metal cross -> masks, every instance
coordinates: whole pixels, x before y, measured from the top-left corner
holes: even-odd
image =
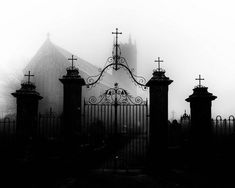
[[[72,58],[69,58],[67,59],[72,61],[72,70],[74,67],[73,63],[75,59],[76,62],[77,58],[74,58],[74,55],[72,55]]]
[[[28,76],[27,74],[23,75],[28,77],[28,83],[30,83],[30,77],[33,77],[35,75],[31,75],[29,70],[28,72]]]
[[[194,79],[197,80],[199,80],[199,87],[203,86],[201,85],[201,81],[205,79],[200,77],[202,76],[199,74],[199,78]]]
[[[116,32],[113,32],[111,33],[116,35],[116,46],[118,43],[118,35],[121,34],[122,34],[122,32],[118,32],[118,28],[116,28]]]
[[[162,69],[160,67],[160,63],[162,63],[164,61],[160,59],[160,57],[158,57],[158,59],[153,62],[157,62],[158,63],[158,67],[157,70],[158,70]]]

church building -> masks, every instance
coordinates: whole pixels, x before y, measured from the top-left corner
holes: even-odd
[[[51,41],[49,36],[39,49],[34,57],[29,61],[28,65],[24,68],[24,73],[27,73],[29,71],[34,74],[34,81],[37,90],[43,98],[39,104],[39,112],[44,114],[49,112],[51,110],[58,115],[61,115],[63,107],[63,85],[60,83],[59,78],[66,74],[66,69],[70,66],[68,58],[71,58],[72,54],[66,50],[58,46]],[[100,82],[93,87],[88,88],[84,85],[82,94],[83,96],[83,100],[87,100],[89,97],[94,96],[98,97],[106,91],[109,87],[114,87],[114,83],[119,83],[119,87],[126,89],[134,98],[137,92],[137,88],[134,84],[129,77],[129,75],[126,71],[121,69],[122,70],[114,71],[114,70],[110,73],[106,72],[103,78]],[[137,67],[137,57],[136,44],[133,44],[130,38],[128,43],[124,44],[120,44],[120,48],[123,56],[127,61],[130,69],[133,69],[133,73],[136,73]],[[99,74],[99,68],[83,59],[80,58],[74,54],[74,58],[78,61],[74,61],[74,65],[79,69],[79,74],[86,80],[90,76],[94,76]]]

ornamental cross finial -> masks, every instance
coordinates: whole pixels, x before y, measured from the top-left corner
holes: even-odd
[[[116,35],[116,46],[118,43],[118,35],[121,34],[122,34],[122,32],[118,32],[118,28],[116,28],[116,32],[113,32],[111,33]]]
[[[115,51],[115,58],[114,56],[115,61],[115,65],[114,70],[118,70],[118,58],[119,60],[118,51],[118,35],[121,34],[122,34],[122,32],[118,32],[118,28],[116,28],[116,32],[113,32],[111,33],[116,35],[116,42],[114,46],[116,47],[114,47]]]
[[[75,59],[76,62],[77,58],[74,58],[74,55],[72,55],[72,58],[68,58],[68,60],[71,60],[72,64],[72,71],[74,68],[74,64],[73,64]]]
[[[161,63],[164,61],[160,59],[160,57],[158,57],[158,59],[153,62],[157,62],[158,64],[157,72],[158,71],[162,70],[161,69],[160,64]]]
[[[26,73],[24,76],[28,77],[28,82],[27,82],[29,85],[30,81],[30,77],[33,77],[35,75],[31,75],[29,70],[28,72],[28,76]]]
[[[205,79],[200,77],[202,76],[199,74],[199,78],[194,79],[199,81],[199,85],[197,86],[202,87],[201,82],[201,81]]]

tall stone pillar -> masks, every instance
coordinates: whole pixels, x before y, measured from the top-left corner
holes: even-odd
[[[68,142],[73,142],[79,134],[81,127],[81,110],[82,90],[82,86],[86,84],[85,83],[84,79],[79,75],[79,70],[73,66],[68,68],[67,69],[67,74],[62,77],[64,78],[58,79],[63,83],[64,89],[64,96],[63,109],[64,131],[65,141]]]
[[[149,144],[149,150],[148,154],[149,158],[149,164],[150,168],[153,168],[161,171],[167,166],[165,166],[168,143],[168,87],[173,81],[169,79],[169,78],[165,76],[165,71],[159,67],[159,68],[153,72],[153,76],[148,82],[146,85],[150,88],[150,113]]]
[[[216,99],[217,97],[207,91],[208,88],[201,85],[201,78],[199,74],[199,85],[193,89],[193,94],[188,97],[186,101],[190,103],[191,115],[191,122],[189,146],[190,157],[192,170],[200,170],[205,169],[203,170],[209,169],[214,165],[212,159],[214,158],[213,153],[213,132],[211,118],[211,109],[212,101]]]
[[[189,96],[186,100],[186,101],[190,103],[191,115],[191,143],[195,150],[196,148],[201,149],[208,146],[208,144],[210,144],[212,140],[212,134],[211,113],[211,109],[212,101],[216,99],[217,97],[207,91],[208,88],[203,86],[199,83],[200,84],[193,89],[193,94]]]
[[[22,138],[27,140],[32,139],[34,131],[36,127],[36,123],[38,112],[38,102],[44,97],[41,97],[39,93],[35,91],[35,85],[29,81],[22,84],[21,85],[21,89],[17,90],[15,90],[17,91],[11,94],[15,97],[16,97],[17,103],[17,107],[16,126],[16,130],[18,137]]]

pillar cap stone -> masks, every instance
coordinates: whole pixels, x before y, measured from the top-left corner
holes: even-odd
[[[165,71],[159,70],[155,70],[153,73],[153,75],[151,79],[147,82],[146,86],[149,86],[147,87],[152,86],[165,85],[169,85],[174,81],[170,79],[168,79],[170,78],[165,76]]]
[[[210,94],[207,90],[209,88],[205,87],[195,87],[193,90],[193,94],[189,96],[186,100],[187,102],[191,102],[195,100],[199,100],[201,99],[206,100],[204,99],[209,100],[211,101],[216,99],[217,97],[218,96],[214,96],[211,92]]]
[[[67,70],[67,74],[65,75],[60,79],[59,79],[63,84],[65,83],[69,83],[73,82],[71,83],[75,82],[81,85],[85,85],[85,82],[83,78],[79,75],[79,71],[78,68],[70,67],[65,70]]]
[[[36,86],[31,82],[26,82],[21,84],[21,88],[19,90],[15,90],[17,91],[11,94],[15,97],[21,97],[25,96],[30,97],[28,96],[33,97],[34,97],[39,100],[40,100],[44,97],[40,96],[40,94],[35,90],[36,88]]]

